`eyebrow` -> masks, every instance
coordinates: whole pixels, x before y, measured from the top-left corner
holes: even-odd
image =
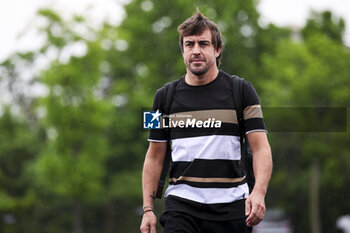
[[[209,40],[199,40],[199,43],[208,42],[210,45],[211,41]]]
[[[211,43],[211,41],[209,40],[204,39],[197,41],[200,43],[206,42]],[[191,39],[188,39],[184,41],[184,43],[188,42],[192,43],[195,41]]]

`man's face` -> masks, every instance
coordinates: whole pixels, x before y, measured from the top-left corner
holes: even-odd
[[[185,64],[187,69],[197,76],[200,76],[206,73],[210,69],[216,67],[216,57],[221,53],[221,47],[216,51],[212,42],[212,36],[210,30],[206,29],[200,34],[183,37],[183,56]]]

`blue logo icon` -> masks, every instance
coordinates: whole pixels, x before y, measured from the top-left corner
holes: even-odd
[[[161,127],[161,114],[158,109],[156,112],[143,112],[143,128],[146,129],[160,129]]]

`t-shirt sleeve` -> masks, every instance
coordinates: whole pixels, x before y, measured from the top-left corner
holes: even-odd
[[[243,96],[243,112],[244,126],[244,130],[246,134],[259,131],[267,132],[267,130],[264,122],[263,115],[258,95],[252,84],[250,82],[244,81],[243,88],[242,86]]]
[[[166,142],[167,140],[166,133],[164,128],[160,128],[162,129],[150,129],[148,139],[148,141],[159,142]],[[158,89],[154,97],[152,111],[156,111],[159,110],[162,114],[161,110],[162,108],[160,102],[161,104],[160,98],[162,89]]]

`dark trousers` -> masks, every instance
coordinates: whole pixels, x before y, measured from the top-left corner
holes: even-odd
[[[163,233],[251,233],[252,228],[246,226],[245,220],[235,221],[209,221],[196,218],[185,213],[173,212],[168,212],[163,214],[160,218],[160,222],[164,229]]]

